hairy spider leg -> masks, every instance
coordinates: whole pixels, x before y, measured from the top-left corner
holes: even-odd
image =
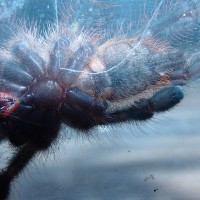
[[[29,45],[25,41],[21,41],[17,43],[13,49],[13,53],[17,58],[25,69],[34,77],[40,78],[45,72],[45,63],[43,59],[35,52],[31,50],[30,49]]]
[[[69,50],[70,44],[70,40],[67,36],[63,36],[59,38],[58,38],[56,42],[55,43],[53,50],[51,53],[50,58],[50,64],[48,68],[49,74],[51,74],[52,77],[56,79],[57,76],[61,67],[65,66],[68,59],[68,57],[70,53],[70,48]]]
[[[104,113],[105,109],[106,111],[107,105],[106,101],[100,100],[99,100],[95,97],[89,95],[83,92],[76,87],[72,88],[66,92],[66,100],[61,109],[62,114],[67,123],[69,123],[72,127],[81,129],[82,130],[86,130],[91,128],[95,126],[96,125],[103,124],[102,118],[103,120],[105,116]]]
[[[183,98],[184,94],[182,90],[179,86],[174,86],[176,87],[171,87],[163,89],[154,94],[150,99],[145,99],[141,101],[136,103],[137,104],[129,108],[128,109],[113,113],[107,116],[107,123],[118,123],[118,122],[134,120],[137,121],[146,120],[152,118],[155,112],[159,113],[160,112],[166,111],[170,109],[180,102]]]
[[[33,111],[32,111],[28,118],[28,122],[24,125],[24,121],[13,121],[15,130],[11,130],[13,135],[14,133],[17,139],[21,138],[21,142],[26,143],[22,146],[17,148],[17,150],[10,160],[7,167],[0,173],[0,200],[4,200],[9,195],[11,182],[20,174],[29,162],[38,151],[46,150],[52,143],[57,137],[59,131],[60,125],[60,119],[54,111],[49,111],[44,112],[38,109]]]
[[[18,108],[13,112],[13,115],[8,116],[5,120],[4,128],[7,132],[9,140],[14,146],[19,146],[17,152],[11,159],[8,165],[0,174],[0,192],[2,200],[8,196],[10,191],[10,184],[26,166],[35,154],[39,151],[47,149],[57,137],[59,130],[61,121],[59,113],[59,109],[56,109],[56,106],[45,107],[43,103],[36,105],[34,109],[29,105],[30,101],[34,103],[34,98],[31,96],[26,96],[20,104]],[[40,85],[35,92],[33,87],[32,89],[35,94],[35,98],[40,98],[37,90],[44,91],[44,89],[52,88],[52,83],[55,91],[58,91],[57,86],[53,82],[57,80],[44,82],[40,79],[45,72],[44,69],[45,64],[41,57],[34,52],[29,50],[28,46],[23,42],[19,42],[15,47],[13,51],[14,54],[24,68],[31,76],[36,77],[36,81],[40,81]],[[65,67],[80,71],[89,57],[90,51],[89,47],[83,46],[76,51],[72,61]],[[72,99],[76,101],[80,100],[83,102],[78,105],[88,107],[87,98],[86,94],[74,89],[66,89],[66,101],[68,106],[70,107],[72,103]],[[65,56],[59,50],[57,41],[52,52],[57,54],[50,60],[55,64],[50,68],[49,75],[52,79],[56,77],[50,75],[56,75],[58,71],[62,70],[59,63]],[[64,39],[64,44],[59,41],[64,48],[68,45],[68,41]],[[67,88],[67,85],[62,82],[59,83],[64,87],[62,88]],[[20,116],[21,119],[15,118],[15,114]],[[74,78],[73,83],[75,79],[80,72],[72,78]],[[65,80],[70,77],[66,76]],[[89,101],[91,101],[91,97],[89,97]],[[78,114],[77,118],[80,118]],[[84,62],[84,64],[80,63]],[[93,97],[92,102],[93,104]]]
[[[14,146],[18,146],[16,153],[12,156],[8,165],[0,174],[0,199],[3,200],[7,198],[10,192],[10,184],[19,174],[26,166],[36,153],[41,150],[46,150],[50,146],[57,136],[60,126],[60,118],[57,112],[51,109],[44,111],[42,108],[34,109],[27,103],[29,101],[28,97],[25,97],[15,111],[11,113],[1,122],[2,127],[10,141]],[[9,85],[16,84],[20,84],[20,86],[13,87],[16,88],[25,87],[24,92],[26,92],[27,88],[33,81],[33,77],[36,79],[40,79],[45,72],[44,68],[45,64],[42,58],[38,54],[33,51],[29,50],[28,45],[23,41],[16,44],[12,51],[12,52],[21,65],[16,67],[17,63],[5,63],[2,68],[4,73],[3,74],[4,78],[8,80],[3,81],[2,85],[8,84],[7,88],[10,88],[11,93],[13,88]],[[9,80],[12,81],[10,84]],[[14,74],[12,70],[14,70]]]
[[[78,129],[85,130],[89,129],[98,124],[102,124],[103,113],[107,107],[106,101],[100,100],[93,96],[91,96],[82,91],[73,85],[79,75],[82,71],[93,54],[94,50],[91,45],[87,44],[87,45],[81,47],[77,49],[72,57],[68,62],[64,68],[60,69],[60,74],[59,78],[61,85],[65,85],[65,99],[62,105],[61,110],[61,114],[64,119],[66,123],[73,127]]]
[[[21,148],[16,153],[9,162],[8,167],[1,172],[0,177],[0,200],[4,200],[8,198],[10,191],[10,185],[12,181],[16,178],[31,160],[34,157],[38,150],[33,146],[32,145],[27,143]]]
[[[59,75],[59,79],[61,83],[62,84],[69,88],[76,80],[76,79],[83,70],[89,60],[93,54],[94,52],[94,50],[92,46],[88,44],[89,45],[82,46],[76,50],[71,59],[69,59],[69,60],[65,67],[61,69]]]

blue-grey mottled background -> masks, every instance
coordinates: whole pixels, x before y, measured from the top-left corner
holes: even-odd
[[[62,129],[59,142],[54,147],[44,154],[39,155],[18,179],[14,182],[11,196],[11,200],[102,200],[200,200],[200,108],[200,83],[197,82],[185,89],[185,99],[176,108],[169,112],[161,115],[157,115],[153,120],[144,124],[124,124],[112,127],[100,127],[93,131],[89,138],[79,136],[72,130],[66,127]],[[24,6],[16,7],[18,17],[25,16],[30,19],[37,18],[43,25],[45,21],[52,21],[55,19],[49,13],[53,13],[53,1],[41,0],[31,0],[27,1],[17,1],[23,4],[25,2]],[[117,27],[117,23],[124,21],[128,23],[137,17],[144,5],[142,0],[110,1],[105,2],[119,3],[120,7],[116,7],[114,10],[110,9],[103,11],[107,13],[113,13],[114,17],[108,18],[117,22],[113,28]],[[101,13],[101,9],[95,7],[96,1],[85,1],[81,0],[81,6],[74,12],[74,17],[87,26],[95,25],[93,23],[94,13],[100,12],[99,17],[107,16]],[[3,167],[9,155],[10,151],[7,144],[3,142],[0,149],[0,167]],[[153,3],[149,2],[148,7],[150,14],[153,7]],[[8,8],[15,1],[10,1],[10,5],[7,5]],[[0,1],[2,3],[8,2],[6,1]],[[9,12],[14,12],[12,8]]]

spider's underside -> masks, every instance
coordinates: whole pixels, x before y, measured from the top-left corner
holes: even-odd
[[[8,163],[8,167],[3,170],[0,175],[0,200],[4,199],[8,196],[10,184],[14,178],[18,176],[28,163],[35,155],[39,151],[48,149],[58,136],[61,123],[64,123],[85,133],[90,129],[96,126],[123,122],[131,120],[138,121],[151,119],[155,113],[167,111],[181,101],[184,95],[181,86],[185,85],[195,76],[200,76],[199,65],[194,63],[197,63],[198,59],[191,64],[187,62],[188,56],[182,51],[174,46],[169,42],[158,40],[153,37],[156,28],[154,27],[149,31],[153,33],[141,38],[138,36],[127,39],[115,39],[109,40],[103,44],[97,46],[96,38],[90,34],[83,33],[75,36],[64,29],[59,34],[54,31],[44,40],[37,37],[35,33],[25,32],[19,32],[20,37],[14,36],[1,48],[0,67],[0,138],[8,140],[11,144],[17,148],[17,152]]]
[[[174,83],[181,85],[190,78],[192,72],[188,66],[184,55],[177,50],[161,44],[156,44],[150,39],[145,39],[138,43],[137,38],[123,40],[116,42],[111,40],[97,48],[89,43],[73,44],[65,33],[57,38],[53,41],[52,48],[44,54],[49,56],[48,60],[42,57],[39,53],[34,50],[26,39],[12,42],[8,50],[10,55],[6,55],[6,51],[1,54],[7,56],[1,60],[1,126],[3,132],[13,145],[20,146],[30,142],[40,149],[46,149],[54,138],[62,121],[71,126],[78,129],[85,130],[89,129],[97,125],[102,125],[129,120],[145,120],[152,117],[154,112],[159,112],[167,110],[179,102],[183,97],[183,93],[180,87],[176,87]],[[162,45],[162,49],[158,47]]]
[[[9,163],[8,167],[0,174],[0,199],[4,199],[9,194],[9,184],[23,169],[31,158],[39,151],[47,149],[57,137],[61,122],[78,129],[85,131],[97,125],[103,125],[131,120],[146,120],[152,117],[155,112],[161,112],[170,109],[180,101],[183,97],[183,91],[173,83],[180,85],[185,83],[183,82],[190,78],[192,71],[186,63],[184,55],[177,50],[164,46],[161,50],[157,44],[153,45],[152,39],[147,39],[138,43],[137,38],[133,38],[119,41],[109,41],[98,48],[87,42],[81,44],[74,44],[65,33],[56,38],[53,38],[52,43],[48,44],[50,48],[40,49],[47,52],[39,54],[38,50],[41,44],[35,42],[38,46],[36,50],[32,48],[29,40],[25,38],[20,40],[10,41],[11,45],[2,50],[1,67],[0,115],[1,121],[1,133],[3,137],[9,140],[12,145],[16,146],[19,150]],[[42,55],[48,55],[48,59]]]

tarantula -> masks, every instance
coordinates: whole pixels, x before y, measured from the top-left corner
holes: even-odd
[[[200,74],[198,57],[191,62],[187,62],[188,58],[186,54],[165,41],[158,40],[154,37],[152,28],[150,35],[133,37],[128,39],[112,39],[100,44],[92,34],[83,33],[75,36],[64,29],[59,32],[52,31],[46,39],[38,38],[35,33],[22,31],[10,38],[1,49],[0,68],[0,140],[7,139],[16,149],[16,153],[10,160],[7,167],[0,174],[0,200],[6,199],[9,194],[10,183],[16,178],[38,151],[47,150],[57,138],[61,123],[66,124],[85,133],[96,126],[124,122],[130,120],[138,121],[151,119],[155,113],[163,112],[173,107],[183,99],[184,93],[180,86],[185,85],[192,78]]]
[[[146,120],[152,117],[154,113],[166,111],[176,105],[184,97],[182,89],[178,85],[184,84],[192,75],[193,71],[187,64],[184,54],[163,44],[156,44],[151,37],[139,41],[135,38],[118,41],[109,41],[99,47],[93,45],[87,41],[78,43],[70,39],[66,33],[57,36],[49,42],[48,47],[36,44],[37,49],[32,48],[30,40],[25,37],[22,39],[11,39],[10,45],[2,50],[2,57],[0,61],[1,78],[0,83],[1,87],[0,92],[0,125],[1,137],[8,140],[13,146],[17,147],[17,152],[9,162],[8,167],[3,170],[0,175],[0,199],[5,199],[9,193],[9,186],[12,181],[24,168],[37,152],[49,148],[58,135],[61,123],[63,122],[72,127],[84,132],[95,126],[127,121],[128,120]]]

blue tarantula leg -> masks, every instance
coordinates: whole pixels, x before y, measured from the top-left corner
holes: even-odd
[[[45,66],[45,62],[44,61],[38,54],[31,50],[30,49],[27,43],[23,41],[19,42],[18,42],[13,49],[13,53],[22,64],[23,66],[27,71],[29,73],[34,77],[38,77],[37,78],[43,75],[44,75]]]
[[[89,60],[92,55],[93,55],[94,51],[92,46],[88,44],[88,45],[83,46],[78,49],[74,54],[72,58],[70,59],[68,64],[66,65],[65,69],[60,70],[60,78],[62,83],[68,86],[69,86],[74,83],[77,77],[81,72],[84,68],[86,64]]]
[[[84,65],[93,54],[94,52],[94,50],[92,46],[88,44],[88,45],[83,46],[81,47],[76,51],[69,64],[70,68],[70,69],[75,70],[80,70],[82,69]]]
[[[98,115],[104,112],[107,107],[107,105],[106,101],[98,100],[98,99],[83,92],[77,88],[73,88],[66,92],[66,99],[67,103],[71,103],[71,104],[76,106],[80,108],[86,112],[91,113]]]
[[[129,121],[133,121],[131,120],[138,121],[144,121],[149,119],[153,117],[154,113],[153,111],[149,109],[149,104],[148,100],[142,100],[142,101],[135,103],[137,104],[127,109],[120,111],[115,112],[107,115],[106,118],[106,124],[122,122]]]
[[[7,62],[2,65],[2,78],[9,81],[13,82],[13,83],[25,86],[28,86],[32,84],[33,80],[34,80],[32,76],[26,72],[16,63],[12,62]]]
[[[171,87],[163,89],[159,91],[149,99],[144,99],[139,102],[137,102],[131,107],[125,110],[120,111],[112,113],[107,116],[106,117],[106,122],[109,123],[115,123],[125,121],[135,120],[137,121],[146,120],[152,118],[155,112],[163,112],[168,110],[173,107],[177,104],[183,99],[184,95],[182,89],[178,86],[174,86],[176,87]]]
[[[78,127],[80,129],[88,129],[98,124],[101,124],[104,117],[104,111],[105,111],[107,107],[107,103],[105,101],[99,100],[81,91],[77,88],[73,88],[66,92],[66,98],[65,102],[62,106],[61,111],[64,118],[68,122],[70,122],[70,125],[74,127]]]
[[[69,55],[67,54],[70,52],[68,52],[70,45],[70,41],[68,37],[64,36],[65,37],[61,37],[58,39],[57,40],[55,44],[52,52],[50,56],[50,60],[49,73],[50,74],[54,77],[56,77],[58,72],[59,72],[59,69],[65,66],[67,66],[66,65],[68,58]]]
[[[182,87],[176,86],[175,87],[171,87],[163,89],[158,92],[150,99],[149,103],[150,109],[154,112],[161,112],[166,111],[173,107],[177,104],[184,98],[184,94],[181,88]]]
[[[5,169],[1,171],[0,176],[0,200],[4,200],[7,199],[10,193],[10,187],[12,182],[21,172],[27,165],[35,155],[36,154],[38,150],[33,146],[30,144],[28,143],[24,145],[24,146],[17,150],[16,154],[14,155],[13,156],[11,160],[9,160],[9,164],[8,165]]]
[[[87,113],[83,112],[80,108],[73,106],[67,103],[63,103],[65,104],[62,104],[61,111],[62,116],[65,121],[65,123],[76,129],[85,130],[87,130],[95,126],[96,124],[93,119],[89,117]]]
[[[53,140],[55,140],[59,132],[60,124],[60,117],[57,111],[50,109],[38,109],[34,108],[29,114],[29,116],[25,115],[20,118],[22,120],[15,119],[14,121],[14,118],[12,124],[14,124],[16,128],[16,134],[17,134],[27,142],[31,141],[31,144],[35,146],[38,150],[44,150],[48,148],[51,144]]]
[[[23,123],[27,120],[22,119],[25,117],[26,119],[27,114],[31,113],[33,108],[32,106],[24,105],[25,104],[20,104],[17,108],[17,109],[13,111],[13,113],[4,119],[3,120],[3,124],[1,128],[2,128],[3,132],[5,132],[5,137],[6,135],[9,139],[10,143],[17,147],[22,145],[26,143],[27,141],[26,139],[21,132],[19,128],[19,124],[22,123]]]
[[[23,116],[27,116],[27,114],[31,112],[33,110],[33,106],[27,105],[23,103],[25,102],[20,102],[22,103],[18,106],[16,110],[14,110],[13,115],[12,114],[11,118],[18,119],[17,115],[18,116],[23,117]]]
[[[0,80],[0,88],[1,92],[9,92],[17,96],[21,95],[28,89],[24,86],[22,86],[8,81],[3,79],[4,80]]]

